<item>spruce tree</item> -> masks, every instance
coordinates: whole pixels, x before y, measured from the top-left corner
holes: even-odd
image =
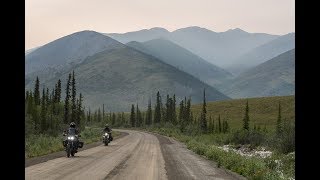
[[[220,134],[222,131],[221,122],[220,115],[219,113],[218,122],[218,128]]]
[[[82,103],[83,101],[83,97],[81,93],[79,95],[79,99],[77,105],[77,123],[80,128],[81,124],[81,118],[84,112],[83,111]]]
[[[208,132],[213,133],[214,129],[214,124],[212,123],[214,123],[212,119],[212,116],[209,117],[208,126]]]
[[[135,111],[134,104],[132,104],[130,118],[131,127],[135,127]]]
[[[57,84],[57,88],[55,89],[57,89],[56,94],[56,102],[59,103],[60,103],[61,99],[61,80],[59,79]]]
[[[191,122],[192,121],[191,116],[191,99],[190,97],[187,101],[185,96],[186,107],[185,108],[185,120],[187,125],[189,125]]]
[[[202,133],[206,133],[207,131],[207,127],[206,112],[207,114],[206,107],[206,103],[205,94],[205,90],[204,88],[203,95],[203,104],[202,111],[200,119],[200,126]]]
[[[168,93],[167,96],[165,106],[166,108],[165,109],[166,111],[164,121],[165,119],[165,122],[171,121],[170,116],[170,112],[171,114],[170,109],[170,98]]]
[[[215,130],[215,125],[214,116],[212,119],[212,132],[216,131]],[[211,116],[210,117],[211,119]]]
[[[27,114],[32,114],[33,111],[35,107],[34,106],[35,103],[32,95],[32,92],[30,92],[28,96],[27,103]]]
[[[34,93],[35,106],[36,105],[40,105],[40,89],[39,88],[40,84],[38,76],[37,76],[35,84]]]
[[[50,100],[52,104],[56,103],[55,90],[55,88],[53,88],[51,92],[50,99]]]
[[[53,96],[53,102],[56,103],[58,102],[58,97],[57,96],[58,92],[56,91],[58,91],[58,87],[56,83],[55,86],[53,89],[52,96],[53,94],[52,98]]]
[[[71,120],[74,121],[76,120],[77,116],[77,111],[76,113],[77,108],[76,101],[76,84],[74,70],[72,76],[71,92],[72,93],[71,96]]]
[[[176,107],[176,98],[174,93],[173,97],[172,112],[173,113],[172,116],[172,121],[175,126],[177,123]]]
[[[114,113],[112,113],[112,117],[111,124],[114,126],[116,122],[116,114]]]
[[[40,127],[42,128],[40,130],[43,134],[46,130],[46,99],[45,94],[45,90],[43,87],[43,90],[41,102],[41,111],[40,115],[41,121]]]
[[[245,113],[243,120],[243,129],[245,130],[249,130],[249,110],[248,101],[247,99]]]
[[[98,108],[98,112],[97,119],[98,122],[101,122],[102,119],[101,112],[100,108]]]
[[[227,121],[225,120],[224,119],[222,126],[222,131],[223,133],[227,133],[229,129],[229,126]]]
[[[138,104],[136,106],[136,127],[140,127],[142,122],[142,120],[141,113],[139,109]]]
[[[278,112],[277,124],[276,133],[278,137],[282,135],[283,131],[283,125],[281,115],[281,105],[279,101]]]
[[[93,120],[94,122],[98,122],[97,113],[97,111],[94,112]]]
[[[184,117],[185,119],[185,110],[184,101],[183,99],[180,103],[179,114],[179,120],[180,128],[181,132],[183,132],[185,128],[186,124]]]
[[[89,122],[90,124],[91,120],[91,111],[89,107],[88,117],[87,118],[87,122]]]
[[[152,110],[151,99],[149,99],[148,108],[146,114],[146,125],[151,125],[152,123]]]
[[[34,122],[34,129],[36,133],[39,133],[41,130],[41,115],[40,117],[41,111],[39,114],[39,111],[37,107],[35,106],[32,110],[32,119]]]
[[[159,91],[157,93],[156,102],[154,116],[154,122],[155,124],[160,123],[161,117],[161,99]]]
[[[225,121],[223,119],[222,124],[222,131],[224,134],[225,130]]]
[[[182,100],[179,105],[179,122],[181,125],[184,120],[184,112],[185,110],[184,105],[184,101]]]
[[[103,123],[105,120],[105,116],[104,118],[105,115],[104,104],[103,105],[102,117]]]
[[[46,99],[45,97],[46,103],[46,108],[48,108],[50,104],[49,95],[50,97],[49,92],[49,88],[47,88],[46,91]]]
[[[66,124],[70,122],[70,88],[71,78],[71,74],[69,74],[66,86],[66,94],[64,106],[65,111],[64,112],[64,123]]]
[[[229,121],[225,121],[225,133],[229,132],[230,130],[230,128],[228,122]]]
[[[166,120],[165,121],[166,115],[166,108],[163,104],[162,102],[162,98],[160,95],[160,110],[161,114],[160,119],[160,123],[164,123]]]

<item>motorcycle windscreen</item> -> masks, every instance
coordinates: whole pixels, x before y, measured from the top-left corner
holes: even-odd
[[[68,133],[70,135],[76,135],[76,129],[74,128],[69,128]]]

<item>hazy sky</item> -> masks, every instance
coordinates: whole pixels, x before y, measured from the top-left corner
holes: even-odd
[[[294,0],[26,0],[26,27],[25,31],[26,35],[26,40],[25,49],[29,49],[35,47],[43,45],[51,41],[74,32],[85,30],[91,30],[108,33],[115,32],[119,33],[155,27],[163,27],[170,31],[189,26],[200,26],[218,32],[224,31],[235,28],[240,28],[249,32],[262,32],[280,35],[295,31],[295,4]]]

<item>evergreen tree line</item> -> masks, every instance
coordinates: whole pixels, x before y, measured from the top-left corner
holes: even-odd
[[[220,121],[220,114],[218,119],[216,125],[213,118],[211,117],[207,120],[206,102],[205,93],[205,89],[203,92],[203,106],[201,114],[199,118],[193,116],[191,109],[191,98],[186,97],[180,101],[179,105],[178,114],[176,108],[176,97],[174,93],[172,97],[167,93],[165,103],[162,102],[162,98],[159,91],[157,93],[155,102],[154,109],[152,109],[151,99],[149,99],[147,109],[144,113],[140,111],[138,104],[136,106],[132,103],[129,119],[129,123],[126,124],[127,126],[132,127],[158,126],[162,126],[168,123],[174,126],[179,127],[182,132],[187,131],[187,129],[191,127],[195,127],[199,129],[203,133],[225,133],[229,132],[230,128],[227,120]]]
[[[62,101],[62,89],[61,80],[59,79],[51,91],[47,88],[43,87],[41,92],[40,85],[40,81],[38,77],[37,77],[35,82],[35,86],[33,90],[27,90],[25,97],[25,105],[26,135],[35,134],[40,134],[38,133],[56,135],[60,133],[66,126],[68,124],[73,121],[82,129],[84,128],[84,123],[85,117],[83,104],[83,97],[81,93],[77,99],[76,86],[76,81],[74,72],[69,74],[66,87],[66,96],[64,101]]]
[[[93,125],[103,126],[106,124],[108,124],[112,126],[113,127],[125,126],[129,126],[128,123],[128,118],[125,117],[125,113],[123,112],[117,112],[119,113],[111,112],[105,112],[104,103],[102,109],[102,111],[101,108],[99,108],[92,112],[90,108],[89,109],[86,113],[85,117],[85,121],[86,125],[90,126]]]

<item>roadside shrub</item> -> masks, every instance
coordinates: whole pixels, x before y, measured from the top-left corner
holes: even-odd
[[[280,153],[286,154],[295,151],[295,126],[294,122],[289,121],[285,121],[284,124],[283,128],[283,132],[279,135],[273,135],[271,139],[270,137],[269,143],[268,143],[270,147],[271,147],[276,151]]]
[[[193,136],[201,134],[200,128],[198,126],[191,124],[190,124],[186,126],[184,131],[183,133],[190,136]]]
[[[249,144],[253,148],[263,144],[267,141],[266,140],[265,134],[259,131],[253,130],[248,130],[250,131],[244,130],[238,130],[233,133],[231,137],[230,142],[236,144],[243,144],[241,145]]]

